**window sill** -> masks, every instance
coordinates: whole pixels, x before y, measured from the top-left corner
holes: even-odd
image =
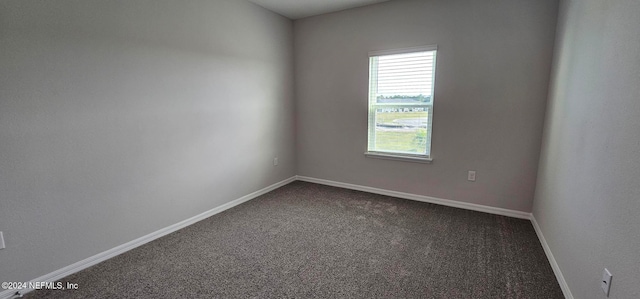
[[[432,163],[433,159],[427,156],[409,155],[395,154],[391,153],[373,152],[364,152],[365,156],[371,158],[372,158],[403,161],[407,162],[424,163]]]

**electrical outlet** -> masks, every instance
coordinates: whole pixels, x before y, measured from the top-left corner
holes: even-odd
[[[278,166],[278,157],[274,157],[273,161],[273,165],[276,166]]]
[[[468,171],[468,181],[475,181],[476,179],[476,171]]]
[[[612,278],[612,275],[609,271],[609,270],[605,268],[603,271],[602,279],[601,283],[601,287],[603,291],[606,295],[608,298],[609,294],[611,285]]]
[[[0,232],[0,249],[4,249],[5,248],[5,244],[3,236],[3,232],[1,230]]]

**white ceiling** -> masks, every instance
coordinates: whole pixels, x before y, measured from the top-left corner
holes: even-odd
[[[254,3],[291,19],[297,19],[351,8],[377,3],[384,2],[390,0],[248,0]]]

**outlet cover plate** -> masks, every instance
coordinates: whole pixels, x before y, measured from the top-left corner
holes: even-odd
[[[476,179],[476,171],[468,171],[468,181],[475,181]]]
[[[601,287],[603,291],[606,295],[608,298],[611,286],[612,276],[608,269],[605,268],[603,271],[603,274],[601,283]]]

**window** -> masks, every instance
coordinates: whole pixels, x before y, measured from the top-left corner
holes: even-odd
[[[437,47],[433,46],[415,48],[374,52],[369,53],[369,86],[368,143],[367,156],[406,159],[422,161],[431,161],[431,131],[432,126],[434,85]]]

